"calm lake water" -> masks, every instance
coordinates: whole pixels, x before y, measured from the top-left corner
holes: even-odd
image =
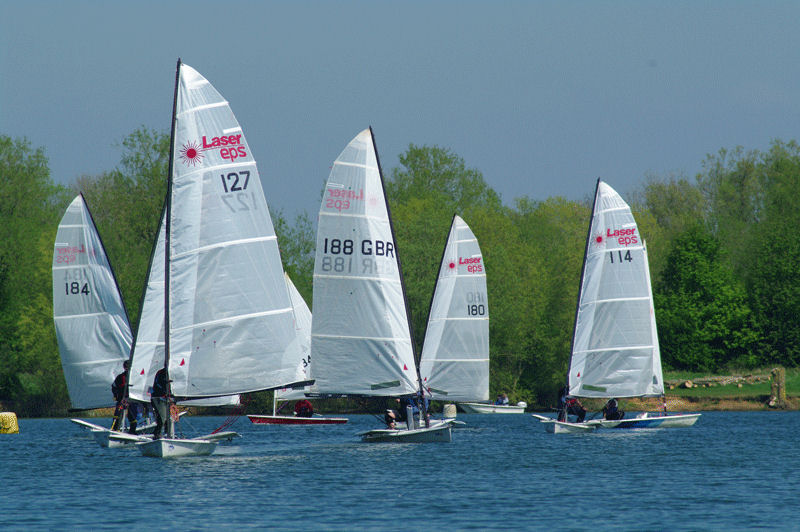
[[[338,426],[292,427],[253,425],[243,416],[231,427],[244,437],[219,447],[211,457],[168,460],[145,458],[135,449],[99,448],[88,432],[66,419],[21,419],[19,435],[0,435],[0,529],[62,529],[175,530],[239,529],[334,530],[700,530],[799,529],[800,412],[708,412],[691,428],[608,431],[585,435],[551,435],[530,415],[458,415],[469,427],[455,430],[451,444],[362,444],[354,433],[378,426],[373,416],[350,416],[350,423]],[[183,431],[191,436],[215,429],[225,418],[197,417],[182,420]],[[91,420],[108,427],[111,420]]]

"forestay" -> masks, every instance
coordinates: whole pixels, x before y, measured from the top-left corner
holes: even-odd
[[[325,394],[392,396],[414,394],[419,388],[404,295],[391,225],[371,130],[366,129],[353,139],[334,162],[324,193],[319,215],[315,262],[311,351],[316,391]]]
[[[110,387],[116,375],[122,371],[122,364],[129,356],[132,337],[128,317],[113,273],[90,213],[82,195],[78,195],[68,207],[59,225],[55,242],[52,267],[53,285],[53,307],[55,327],[63,369],[72,406],[77,409],[90,409],[114,405]]]
[[[586,245],[584,266],[577,310],[569,377],[569,394],[573,396],[606,398],[663,395],[664,389],[646,248],[630,209],[623,199],[607,184],[598,180],[593,212]]]
[[[485,267],[478,241],[469,227],[457,214],[453,220],[444,251],[430,310],[420,364],[420,371],[423,383],[433,399],[453,401],[486,401],[489,397],[489,318]]]
[[[276,236],[264,196],[258,171],[245,137],[228,104],[206,79],[188,65],[180,65],[173,142],[174,155],[167,222],[168,353],[172,392],[177,398],[229,395],[273,388],[293,382],[300,348],[295,335],[292,308],[284,278]]]

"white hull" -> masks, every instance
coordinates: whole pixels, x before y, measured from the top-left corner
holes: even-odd
[[[516,405],[497,405],[482,403],[457,403],[466,413],[489,414],[523,414],[526,406]]]
[[[171,458],[197,456],[207,456],[212,454],[216,448],[217,442],[208,440],[198,439],[182,439],[163,438],[136,445],[144,456],[163,458]]]
[[[70,421],[90,430],[92,435],[96,441],[101,447],[114,448],[125,447],[127,444],[148,441],[153,436],[142,433],[148,430],[152,430],[155,426],[154,422],[137,430],[137,435],[133,435],[123,432],[113,431],[102,426],[78,419],[71,419]]]
[[[535,414],[531,415],[538,419],[541,423],[545,424],[545,428],[548,433],[559,434],[574,434],[592,432],[597,429],[599,425],[596,421],[579,423],[561,422],[551,418]]]
[[[403,443],[429,443],[440,442],[447,443],[451,442],[451,427],[450,423],[441,423],[436,425],[414,429],[377,429],[358,434],[364,442]]]
[[[689,427],[695,424],[701,415],[700,413],[691,414],[661,415],[652,415],[645,413],[637,417],[619,420],[599,420],[592,422],[598,424],[601,428],[614,429],[655,428],[680,428]]]
[[[150,441],[152,439],[152,435],[130,435],[132,434],[108,430],[92,430],[92,434],[97,442],[103,447],[114,448],[124,447],[130,444]]]

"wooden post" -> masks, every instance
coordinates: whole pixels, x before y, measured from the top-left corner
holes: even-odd
[[[773,408],[786,408],[786,386],[785,381],[786,375],[785,368],[781,367],[776,367],[771,372],[771,395],[768,405]]]

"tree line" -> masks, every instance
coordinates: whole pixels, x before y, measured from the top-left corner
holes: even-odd
[[[800,357],[800,268],[800,222],[800,145],[776,140],[767,151],[731,149],[708,155],[696,177],[649,175],[636,191],[618,190],[630,205],[648,246],[662,359],[665,369],[710,372],[749,369],[775,364],[797,367]],[[523,196],[505,204],[476,168],[469,168],[461,157],[444,147],[410,145],[384,178],[401,256],[416,345],[420,352],[441,254],[454,212],[470,225],[480,244],[487,273],[490,321],[490,393],[507,392],[512,400],[549,407],[566,376],[578,287],[595,177],[587,178],[586,198],[579,201],[558,197],[538,200]],[[51,262],[57,224],[70,201],[79,191],[85,195],[115,271],[133,328],[137,324],[147,267],[166,191],[169,139],[166,133],[140,128],[125,137],[119,166],[96,176],[83,176],[67,187],[53,183],[43,148],[0,134],[0,234],[5,245],[0,247],[0,402],[30,415],[65,413],[69,406],[52,319]],[[274,204],[271,208],[285,269],[311,307],[316,213],[302,213],[290,219]],[[613,176],[600,176],[613,187]]]

